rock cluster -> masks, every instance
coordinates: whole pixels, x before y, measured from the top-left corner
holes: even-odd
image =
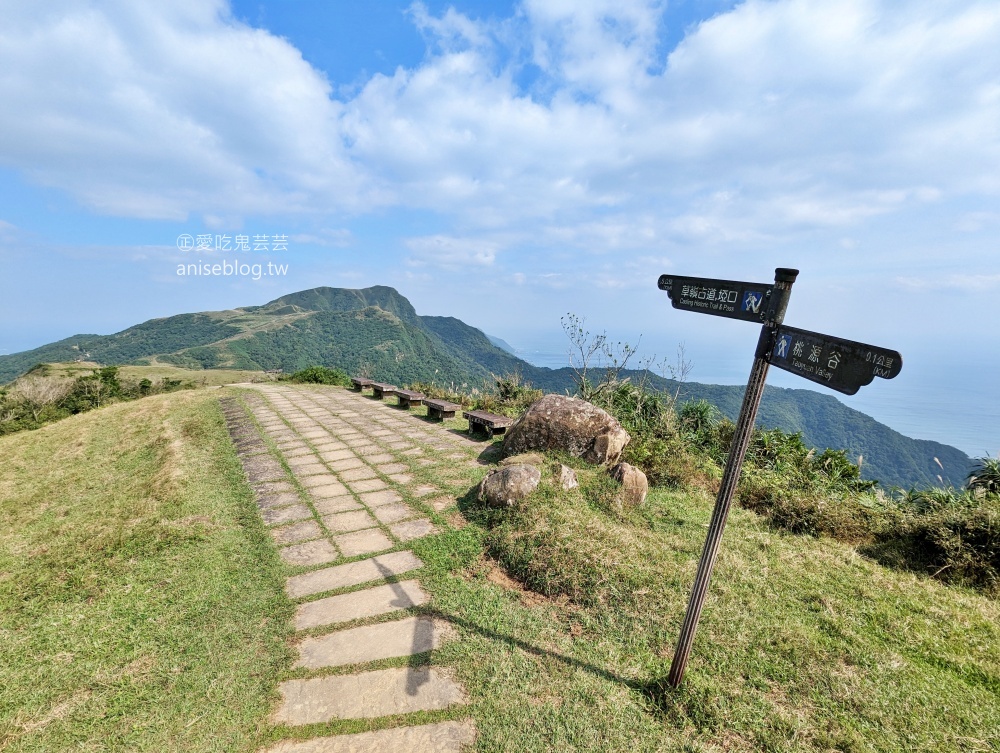
[[[621,485],[617,504],[624,509],[642,505],[648,492],[648,482],[643,472],[630,464],[618,461],[630,437],[613,416],[586,401],[561,395],[547,395],[534,403],[508,431],[503,444],[503,460],[481,483],[477,492],[478,500],[493,507],[510,507],[526,497],[538,486],[546,459],[539,451],[552,450],[565,452],[595,465],[610,466],[609,474]],[[565,492],[579,486],[575,472],[561,463],[555,463],[551,469],[555,484]]]
[[[617,420],[605,411],[581,399],[560,395],[550,394],[533,403],[507,432],[503,444],[504,457],[537,450],[560,450],[594,465],[612,465],[617,462],[630,437]]]

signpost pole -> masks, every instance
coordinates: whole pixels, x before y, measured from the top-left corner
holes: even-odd
[[[689,657],[728,515],[740,476],[742,464],[749,444],[766,380],[776,329],[782,323],[793,284],[798,274],[797,270],[778,268],[775,273],[775,284],[770,297],[751,372],[722,479],[711,521],[696,575],[695,581],[668,677],[669,684],[676,688],[681,683]]]

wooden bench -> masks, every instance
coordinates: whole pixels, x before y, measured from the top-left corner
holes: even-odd
[[[442,400],[425,399],[424,403],[427,407],[427,413],[428,417],[443,420],[447,418],[454,418],[456,413],[461,407],[461,405]]]
[[[422,393],[406,390],[398,390],[393,390],[398,399],[398,406],[407,408],[419,406],[421,405],[425,397]]]
[[[353,387],[356,391],[361,392],[365,389],[371,387],[373,380],[365,378],[360,378],[354,377],[350,379]]]
[[[469,422],[469,434],[475,433],[477,427],[482,429],[491,438],[497,434],[503,434],[513,424],[515,419],[504,416],[500,416],[483,411],[466,411],[462,414]]]
[[[393,394],[396,389],[396,386],[385,383],[372,382],[370,386],[372,387],[374,397],[379,400],[382,400],[385,396]]]

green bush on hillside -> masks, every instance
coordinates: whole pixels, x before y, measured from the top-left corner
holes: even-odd
[[[294,372],[289,378],[290,381],[298,383],[308,383],[339,386],[350,386],[351,382],[350,377],[342,370],[338,368],[331,368],[323,366],[313,366]]]
[[[540,399],[544,394],[542,390],[534,388],[523,380],[522,375],[518,372],[513,372],[498,376],[494,375],[491,383],[485,383],[482,391],[473,396],[472,405],[473,409],[516,418],[525,412],[530,405]]]
[[[90,374],[74,378],[54,376],[47,365],[39,364],[0,391],[0,436],[24,430],[36,429],[48,423],[109,404],[194,386],[180,380],[165,378],[155,383],[148,379],[132,380],[119,378],[117,366],[107,366],[92,370]]]
[[[968,489],[916,489],[889,497],[878,488],[878,482],[861,478],[861,458],[855,464],[844,450],[825,448],[821,453],[803,443],[801,433],[754,429],[745,458],[736,497],[738,504],[763,516],[775,527],[798,534],[833,537],[860,546],[864,552],[888,565],[925,573],[940,579],[993,591],[1000,589],[1000,460],[983,457],[970,475]],[[736,427],[708,402],[694,401],[678,408],[672,398],[606,372],[602,390],[582,383],[579,394],[586,393],[592,402],[612,414],[632,436],[622,459],[642,469],[651,484],[717,490]]]

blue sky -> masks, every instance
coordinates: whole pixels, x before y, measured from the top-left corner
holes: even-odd
[[[654,285],[661,272],[768,281],[777,265],[799,267],[788,323],[897,349],[905,355],[903,374],[845,401],[916,435],[954,443],[975,454],[1000,450],[1000,413],[993,386],[1000,357],[997,296],[1000,291],[1000,5],[994,2],[838,0],[627,2],[576,1],[375,3],[193,1],[151,4],[53,1],[43,4],[0,1],[0,271],[0,353],[23,350],[79,332],[110,333],[151,317],[260,303],[307,287],[393,285],[423,313],[456,316],[525,349],[561,349],[560,315],[577,312],[594,328],[665,355],[684,341],[697,380],[739,382],[747,373],[754,337],[745,324],[675,312]],[[283,276],[179,277],[178,263],[225,260],[288,265]],[[257,251],[181,251],[176,240],[183,235],[228,239],[268,237]],[[806,387],[789,376],[774,375],[772,384]]]

